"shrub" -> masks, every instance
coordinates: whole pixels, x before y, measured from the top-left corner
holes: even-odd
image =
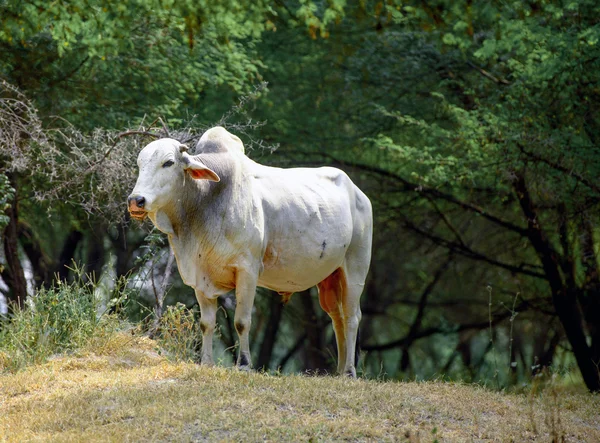
[[[99,313],[99,302],[95,295],[96,284],[90,281],[86,281],[81,277],[72,283],[59,282],[52,288],[39,290],[36,294],[28,299],[27,306],[21,309],[15,308],[11,316],[0,321],[0,370],[15,371],[27,365],[42,362],[52,355],[62,353],[75,351],[84,347],[94,338],[107,337],[123,325],[116,314]]]

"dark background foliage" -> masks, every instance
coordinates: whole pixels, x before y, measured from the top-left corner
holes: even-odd
[[[600,279],[598,261],[599,137],[600,8],[595,1],[564,2],[376,1],[180,1],[153,0],[44,2],[10,0],[0,3],[0,197],[3,250],[0,292],[12,303],[22,304],[37,288],[50,286],[54,278],[72,279],[68,266],[75,260],[104,285],[107,301],[116,280],[126,276],[139,295],[131,316],[145,317],[161,298],[161,288],[168,289],[166,304],[182,301],[193,306],[193,291],[182,284],[176,272],[163,284],[170,256],[160,235],[127,220],[124,202],[135,178],[135,155],[154,134],[169,135],[192,143],[209,125],[220,124],[242,137],[251,158],[275,166],[332,165],[344,169],[372,200],[376,219],[372,269],[362,299],[362,372],[369,376],[423,379],[440,376],[505,386],[526,381],[545,368],[576,373],[575,379],[594,392],[600,390]],[[287,370],[331,370],[335,355],[331,328],[312,291],[296,295],[283,307],[278,296],[260,289],[253,321],[253,352],[256,367]],[[231,295],[222,298],[219,316],[222,359],[229,360],[236,338],[231,321],[235,302]]]

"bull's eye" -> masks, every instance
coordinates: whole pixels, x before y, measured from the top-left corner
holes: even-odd
[[[162,167],[164,168],[172,166],[175,163],[171,160],[169,160],[164,163],[163,163]]]

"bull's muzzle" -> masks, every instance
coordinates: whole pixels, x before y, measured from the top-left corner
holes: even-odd
[[[144,208],[146,202],[144,196],[130,196],[128,199],[128,210],[131,217],[135,219],[140,221],[144,220],[147,215],[147,211]]]

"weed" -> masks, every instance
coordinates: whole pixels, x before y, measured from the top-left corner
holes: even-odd
[[[557,375],[554,375],[550,384],[550,404],[546,411],[545,421],[550,430],[550,435],[553,443],[564,442],[566,439],[565,432],[561,421],[560,406],[561,408],[560,399],[555,381]]]
[[[192,361],[196,360],[197,350],[200,346],[201,338],[198,323],[192,310],[188,309],[182,303],[177,303],[176,305],[168,306],[164,313],[160,319],[160,331],[157,337],[160,348],[165,351],[168,357],[177,361]]]
[[[116,315],[98,314],[99,302],[95,295],[96,284],[90,279],[84,279],[81,271],[75,268],[78,277],[73,283],[57,282],[55,286],[47,289],[41,289],[33,296],[29,298],[26,306],[22,308],[15,307],[11,316],[3,319],[0,323],[0,370],[15,371],[31,364],[42,362],[54,354],[72,352],[87,345],[93,339],[99,344],[122,325]]]
[[[517,292],[514,297],[511,311],[511,316],[509,320],[510,321],[509,344],[509,358],[510,362],[509,367],[509,376],[514,367],[516,369],[516,361],[512,361],[513,355],[512,350],[513,352],[513,335],[514,321],[518,313],[516,310],[516,303],[520,293]]]

